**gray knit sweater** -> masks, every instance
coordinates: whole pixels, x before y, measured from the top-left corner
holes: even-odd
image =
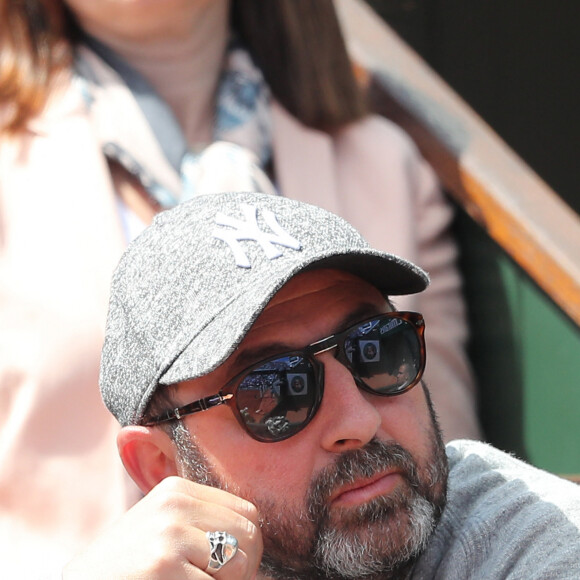
[[[427,550],[417,564],[411,576],[412,580],[517,580],[580,579],[580,486],[537,469],[485,444],[471,441],[454,441],[447,446],[450,468],[448,504]]]

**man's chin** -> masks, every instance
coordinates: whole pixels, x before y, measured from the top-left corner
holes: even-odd
[[[301,542],[295,534],[291,547],[277,533],[275,537],[265,535],[263,571],[277,578],[310,579],[317,578],[352,579],[394,576],[409,568],[424,548],[436,523],[438,515],[435,506],[412,491],[408,494],[402,490],[398,493],[376,498],[367,504],[353,508],[334,510],[332,515],[327,513],[317,531],[310,529],[310,536],[305,529]]]
[[[318,538],[316,556],[317,566],[330,572],[340,570],[343,577],[354,578],[390,571],[399,567],[406,567],[424,548],[438,520],[438,514],[434,505],[422,497],[414,494],[410,498],[404,493],[398,493],[390,496],[377,498],[368,504],[361,506],[353,513],[342,513],[321,530]]]

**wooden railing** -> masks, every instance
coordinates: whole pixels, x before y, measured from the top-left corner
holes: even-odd
[[[529,275],[574,322],[580,326],[580,218],[548,185],[539,178],[461,98],[361,0],[335,0],[348,46],[353,59],[366,72],[369,91],[379,112],[392,119],[410,134],[438,174],[445,188],[487,232]]]

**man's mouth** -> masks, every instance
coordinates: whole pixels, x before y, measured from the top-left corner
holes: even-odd
[[[353,507],[367,503],[377,497],[390,494],[401,484],[403,477],[402,473],[398,470],[390,470],[386,472],[382,472],[371,478],[359,479],[351,484],[342,487],[332,494],[329,504],[335,507]]]

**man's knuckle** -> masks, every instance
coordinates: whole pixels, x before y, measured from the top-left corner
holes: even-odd
[[[258,510],[254,504],[242,498],[238,498],[237,511],[243,515],[248,519],[254,522],[258,522]]]

